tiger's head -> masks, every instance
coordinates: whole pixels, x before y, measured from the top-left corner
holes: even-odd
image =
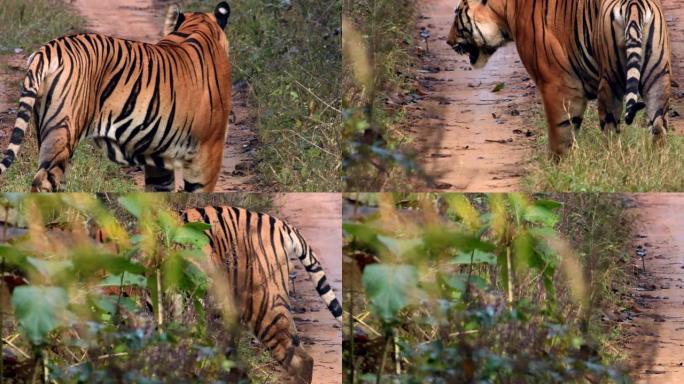
[[[455,11],[455,18],[450,31],[447,42],[458,54],[469,54],[471,65],[476,68],[482,68],[494,52],[500,47],[511,41],[503,18],[492,9],[491,4],[494,0],[461,0]]]
[[[207,25],[206,21],[212,21],[217,23],[222,30],[227,26],[231,10],[229,4],[225,2],[221,2],[216,7],[213,13],[204,13],[196,12],[182,13],[177,5],[174,4],[169,7],[165,21],[163,34],[165,36],[178,31],[184,30],[189,32]]]

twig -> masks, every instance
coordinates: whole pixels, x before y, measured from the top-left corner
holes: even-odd
[[[384,371],[388,353],[390,343],[393,338],[394,337],[391,338],[386,335],[386,340],[385,344],[383,348],[381,364],[380,364],[376,379],[376,384],[380,384],[381,378]]]
[[[30,358],[30,355],[29,355],[25,352],[15,345],[14,345],[10,339],[4,339],[3,337],[2,342],[4,343],[11,347],[19,353],[25,358]]]
[[[382,336],[382,334],[377,331],[372,327],[366,323],[360,318],[356,316],[349,316],[353,318],[354,322],[355,321],[362,325],[370,331],[376,336]]]
[[[338,113],[342,112],[340,109],[336,108],[329,103],[324,100],[317,95],[307,87],[301,83],[289,73],[286,73],[293,78],[294,82],[313,96],[318,100],[329,108],[333,110]]]

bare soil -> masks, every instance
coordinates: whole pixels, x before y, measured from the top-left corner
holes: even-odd
[[[635,212],[638,216],[637,232],[634,241],[635,251],[637,246],[646,248],[646,256],[643,263],[636,257],[635,272],[638,276],[637,285],[634,289],[635,304],[632,315],[635,319],[627,333],[625,349],[630,353],[633,376],[636,383],[677,383],[684,382],[684,230],[684,194],[644,194],[636,196]]]
[[[164,19],[166,13],[165,2],[157,0],[109,0],[104,7],[102,1],[94,0],[74,0],[71,5],[79,11],[87,21],[86,30],[123,38],[154,43],[161,38]],[[246,84],[236,84],[233,88],[233,109],[224,150],[223,165],[215,192],[239,191],[256,191],[256,176],[254,172],[253,160],[254,149],[257,143],[253,128],[254,121],[248,102],[248,88]],[[19,93],[19,83],[24,72],[26,55],[0,55],[0,144],[4,149],[7,144],[16,116]],[[144,185],[144,174],[138,167],[122,170],[142,189]],[[177,171],[177,189],[182,187],[182,175]]]
[[[290,193],[278,195],[275,201],[275,211],[278,216],[298,228],[308,243],[314,250],[326,273],[329,282],[340,300],[342,289],[342,219],[341,195],[333,193]],[[310,279],[298,260],[292,259],[296,272],[294,300],[295,321],[302,338],[304,346],[314,359],[315,363],[313,378],[313,384],[337,384],[342,382],[342,353],[341,346],[342,334],[340,325],[332,316],[316,292]]]
[[[420,12],[417,29],[426,27],[432,36],[418,49],[421,62],[418,78],[421,88],[426,94],[419,102],[407,108],[410,118],[408,129],[418,141],[417,145],[421,162],[428,174],[434,176],[434,189],[479,192],[489,192],[519,190],[520,181],[530,160],[530,145],[539,135],[530,120],[533,111],[541,109],[540,98],[520,60],[515,46],[511,44],[498,50],[483,69],[473,70],[467,57],[458,55],[445,43],[453,20],[456,2],[449,0],[420,0],[418,7]],[[684,11],[679,0],[662,0],[671,33],[674,66],[673,111],[670,119],[673,133],[684,134],[684,119],[678,115],[684,112]]]

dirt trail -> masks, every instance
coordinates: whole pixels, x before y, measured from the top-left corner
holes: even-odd
[[[627,348],[632,352],[635,379],[637,383],[677,383],[684,382],[684,230],[684,194],[644,194],[636,196],[636,212],[639,218],[634,247],[643,246],[646,250],[645,264],[646,272],[641,271],[635,294],[638,317],[629,335]],[[640,260],[636,266],[641,267]]]
[[[534,89],[513,45],[507,46],[496,53],[484,69],[472,70],[467,57],[458,55],[445,42],[453,21],[455,2],[450,0],[422,0],[420,5],[421,15],[418,28],[425,27],[430,31],[429,52],[424,55],[418,82],[428,91],[428,96],[416,106],[415,118],[409,124],[416,137],[428,138],[423,142],[423,162],[427,172],[436,177],[436,188],[443,190],[464,190],[478,192],[519,190],[519,181],[529,155],[527,150],[529,139],[535,134],[523,119],[530,108]],[[504,88],[497,92],[493,92],[498,83],[505,83]]]
[[[342,290],[342,255],[341,195],[332,193],[291,193],[278,195],[275,201],[275,212],[281,218],[298,228],[309,244],[315,251],[325,270],[328,280],[340,299]],[[341,328],[324,305],[315,290],[306,272],[297,260],[292,260],[298,275],[295,282],[294,306],[297,328],[301,332],[304,346],[315,360],[313,384],[337,384],[342,382],[342,373]]]
[[[463,190],[479,192],[519,190],[520,180],[530,159],[529,145],[538,134],[528,120],[532,115],[529,111],[542,109],[535,87],[521,63],[514,44],[499,49],[483,69],[473,70],[467,57],[458,55],[445,42],[453,22],[455,2],[451,0],[421,0],[419,6],[421,13],[417,28],[425,27],[430,31],[429,52],[423,52],[418,80],[428,95],[415,105],[407,108],[412,117],[408,125],[414,137],[418,137],[422,163],[428,173],[434,176],[436,188],[442,190]],[[673,91],[673,112],[670,117],[672,132],[684,134],[684,93],[684,11],[679,0],[662,0],[671,34],[675,87]],[[497,92],[493,91],[501,82],[505,87]]]

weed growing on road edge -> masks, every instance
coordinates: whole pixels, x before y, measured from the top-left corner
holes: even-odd
[[[643,113],[633,126],[621,125],[622,133],[607,135],[600,131],[596,106],[592,105],[588,109],[581,129],[576,138],[577,145],[558,164],[548,155],[548,136],[544,112],[540,108],[534,115],[533,120],[541,135],[533,149],[533,159],[523,183],[528,191],[584,192],[588,191],[605,192],[644,192],[655,191],[664,192],[681,190],[684,185],[684,136],[668,134],[667,143],[662,147],[654,147],[651,140],[651,135],[645,127]]]
[[[342,97],[344,109],[343,148],[344,178],[347,190],[354,191],[405,190],[410,187],[405,179],[421,174],[420,168],[406,150],[413,138],[400,130],[400,126],[407,120],[403,109],[395,103],[388,102],[390,95],[407,94],[413,85],[416,60],[412,51],[416,12],[414,1],[366,0],[344,0],[345,37],[343,42],[344,60],[343,64]]]

